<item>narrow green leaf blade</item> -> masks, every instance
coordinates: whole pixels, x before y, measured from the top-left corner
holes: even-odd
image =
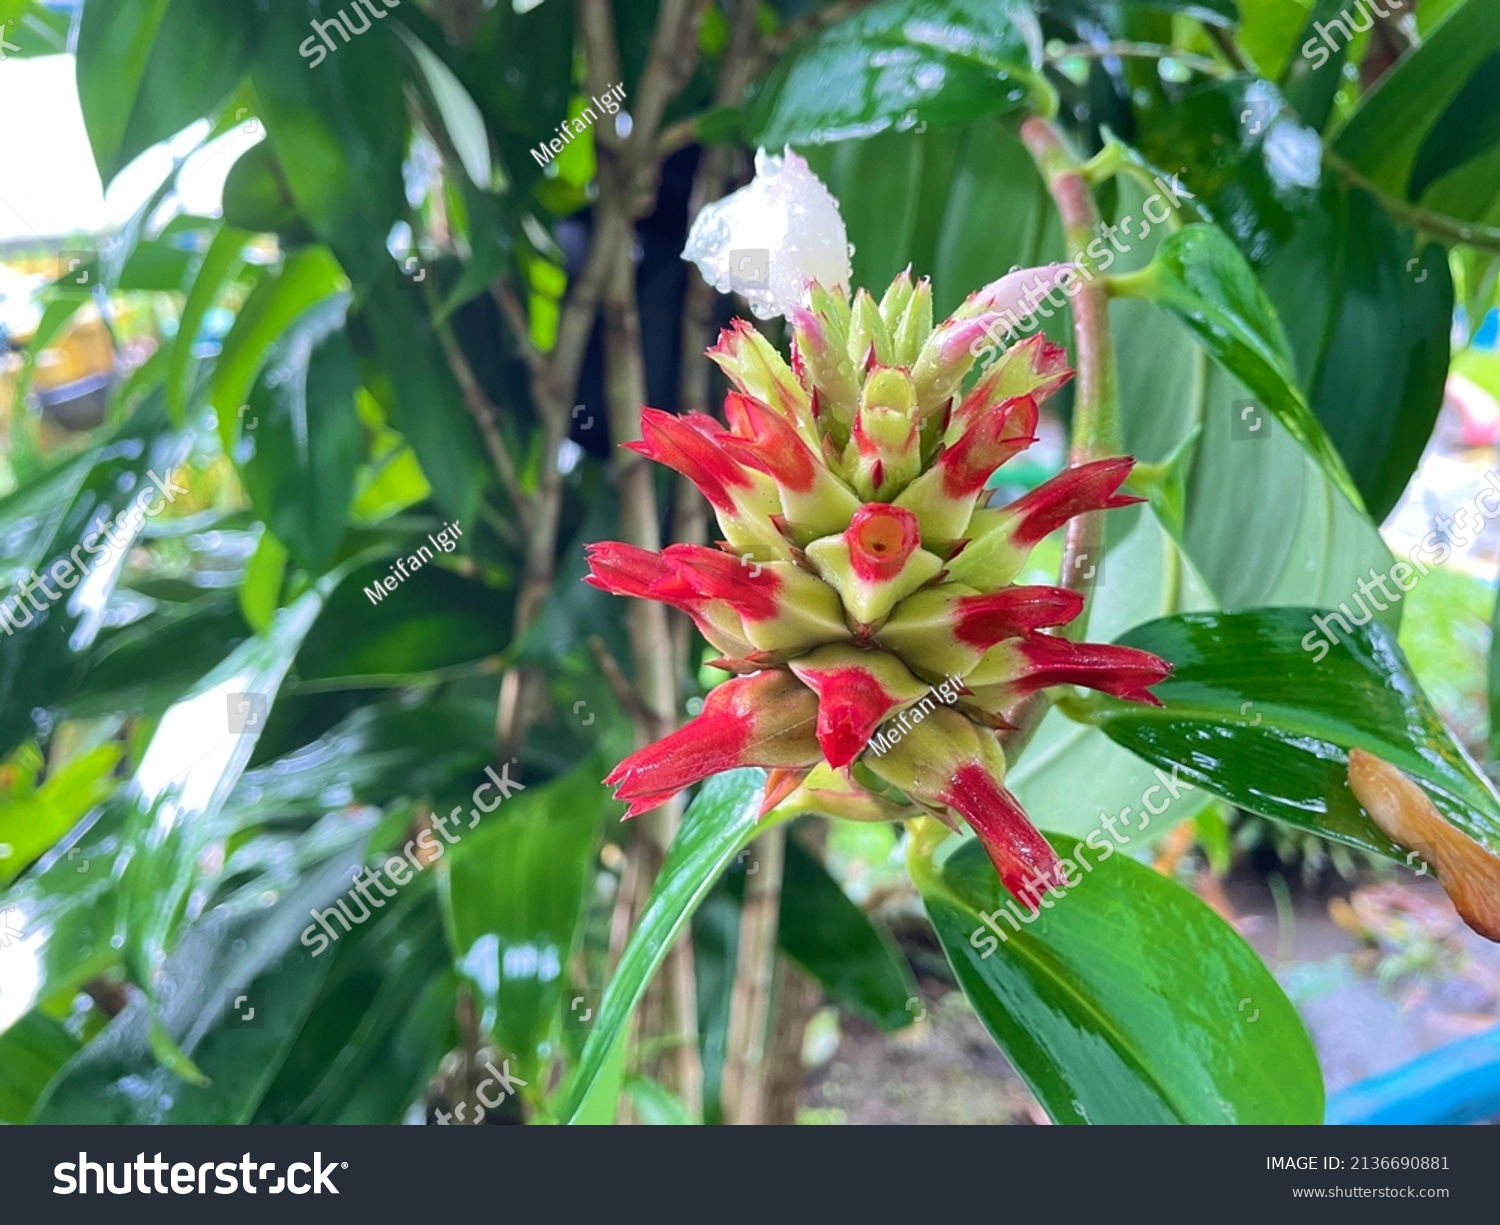
[[[253,508],[297,564],[313,575],[322,574],[334,560],[341,542],[363,452],[364,435],[355,404],[360,375],[343,326],[347,300],[338,294],[306,311],[273,345],[250,397],[244,427],[254,453],[241,466]]]
[[[767,827],[757,816],[765,778],[759,770],[736,770],[710,778],[689,807],[640,918],[606,991],[579,1061],[565,1087],[559,1106],[559,1117],[570,1122],[607,1065],[615,1045],[623,1038],[631,1013],[679,932],[717,879],[746,844]]]
[[[336,261],[326,248],[310,247],[291,254],[279,272],[260,281],[248,297],[223,344],[209,388],[209,398],[216,411],[221,441],[227,450],[232,449],[243,406],[276,341],[310,308],[335,294],[348,290],[348,283]]]
[[[79,95],[86,127],[105,186],[135,157],[211,112],[233,89],[259,42],[262,27],[250,7],[237,0],[140,0],[131,4],[90,4],[84,7],[77,48]]]
[[[168,409],[174,421],[180,425],[187,416],[193,347],[197,342],[205,318],[229,280],[236,275],[243,262],[243,252],[250,235],[231,226],[224,226],[217,231],[198,265],[184,303],[175,339],[171,347],[164,379],[164,387]]]

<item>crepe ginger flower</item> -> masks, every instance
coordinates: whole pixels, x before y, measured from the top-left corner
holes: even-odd
[[[813,281],[847,290],[851,273],[849,243],[837,201],[800,156],[788,149],[779,157],[758,150],[755,159],[756,176],[749,185],[701,209],[689,234],[683,258],[696,264],[705,279],[721,292],[741,294],[759,318],[786,316],[794,306],[806,304],[807,285]]]
[[[1083,597],[1062,587],[1014,584],[1035,543],[1077,515],[1140,501],[1117,492],[1135,461],[1112,457],[1070,468],[1004,507],[985,505],[986,478],[1035,440],[1039,403],[1071,377],[1064,352],[1039,335],[1013,347],[964,390],[977,338],[994,325],[1000,282],[971,296],[952,318],[933,327],[930,285],[903,272],[880,299],[812,284],[808,306],[791,307],[791,363],[745,321],[737,319],[708,354],[734,383],[725,405],[726,427],[710,416],[643,409],[642,441],[625,445],[689,478],[713,506],[722,535],[719,548],[677,543],[658,553],[615,542],[589,546],[590,583],[608,592],[658,600],[688,613],[733,677],[713,689],[696,719],[622,761],[606,780],[636,816],[713,773],[749,765],[770,771],[763,812],[783,801],[855,819],[899,819],[924,809],[954,827],[960,818],[976,831],[1008,891],[1029,904],[1060,877],[1058,857],[1002,782],[1006,763],[996,734],[1019,701],[1048,686],[1083,685],[1135,702],[1159,704],[1149,691],[1171,668],[1153,655],[1123,646],[1077,643],[1041,632],[1077,617]]]

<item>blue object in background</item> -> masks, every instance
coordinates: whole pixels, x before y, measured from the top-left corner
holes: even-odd
[[[1500,1025],[1475,1036],[1445,1045],[1395,1069],[1357,1083],[1333,1095],[1327,1103],[1325,1121],[1329,1124],[1461,1124],[1486,1122],[1500,1117]]]
[[[1491,310],[1485,317],[1473,336],[1472,343],[1475,348],[1494,349],[1500,346],[1500,310]]]

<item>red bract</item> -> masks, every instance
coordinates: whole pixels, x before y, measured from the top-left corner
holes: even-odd
[[[1014,705],[1041,688],[1076,684],[1135,702],[1156,703],[1149,689],[1171,671],[1164,661],[1133,648],[1072,642],[1045,632],[1078,616],[1083,598],[1061,587],[1013,585],[1034,544],[1076,516],[1139,501],[1118,492],[1134,461],[1120,456],[1068,469],[1005,507],[983,505],[991,473],[1034,441],[1040,402],[1071,378],[1063,351],[1037,336],[1013,347],[962,392],[991,316],[1009,293],[1010,279],[978,291],[951,320],[933,327],[930,286],[903,273],[880,300],[812,287],[809,306],[792,310],[793,363],[746,323],[737,320],[709,353],[738,389],[725,402],[727,429],[702,413],[683,418],[644,409],[641,441],[627,446],[688,476],[712,503],[725,539],[723,550],[675,544],[659,555],[613,543],[590,546],[591,583],[608,591],[665,602],[688,612],[736,676],[711,691],[701,716],[623,761],[608,778],[633,817],[713,773],[751,764],[768,769],[767,807],[803,788],[801,800],[854,819],[885,819],[918,809],[974,828],[1007,890],[1031,906],[1057,878],[1058,858],[1003,782],[1005,763],[996,734]]]

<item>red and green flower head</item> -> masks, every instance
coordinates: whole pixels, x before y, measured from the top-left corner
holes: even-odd
[[[612,542],[590,546],[591,583],[609,592],[659,600],[688,613],[733,676],[711,692],[699,717],[621,762],[606,780],[636,816],[713,773],[748,765],[769,769],[768,806],[803,790],[799,802],[854,819],[895,819],[919,809],[975,829],[1007,889],[1026,902],[1057,879],[1058,859],[1003,782],[1005,760],[997,737],[1020,702],[1048,686],[1082,685],[1131,701],[1156,704],[1149,688],[1169,674],[1169,665],[1148,653],[1118,646],[1072,642],[1047,632],[1079,616],[1083,597],[1062,587],[1015,585],[1033,546],[1073,517],[1137,501],[1118,492],[1133,466],[1129,458],[1107,459],[1069,469],[1007,506],[986,506],[986,483],[995,470],[1034,442],[1040,403],[1071,377],[1063,351],[1038,335],[1009,349],[965,391],[978,339],[997,324],[1002,295],[993,285],[972,296],[951,319],[934,327],[929,282],[901,274],[881,299],[811,286],[806,306],[793,309],[791,362],[749,325],[737,320],[708,354],[733,382],[723,424],[699,414],[681,418],[645,408],[637,451],[686,475],[712,504],[722,533],[721,548],[674,544],[659,555]]]

